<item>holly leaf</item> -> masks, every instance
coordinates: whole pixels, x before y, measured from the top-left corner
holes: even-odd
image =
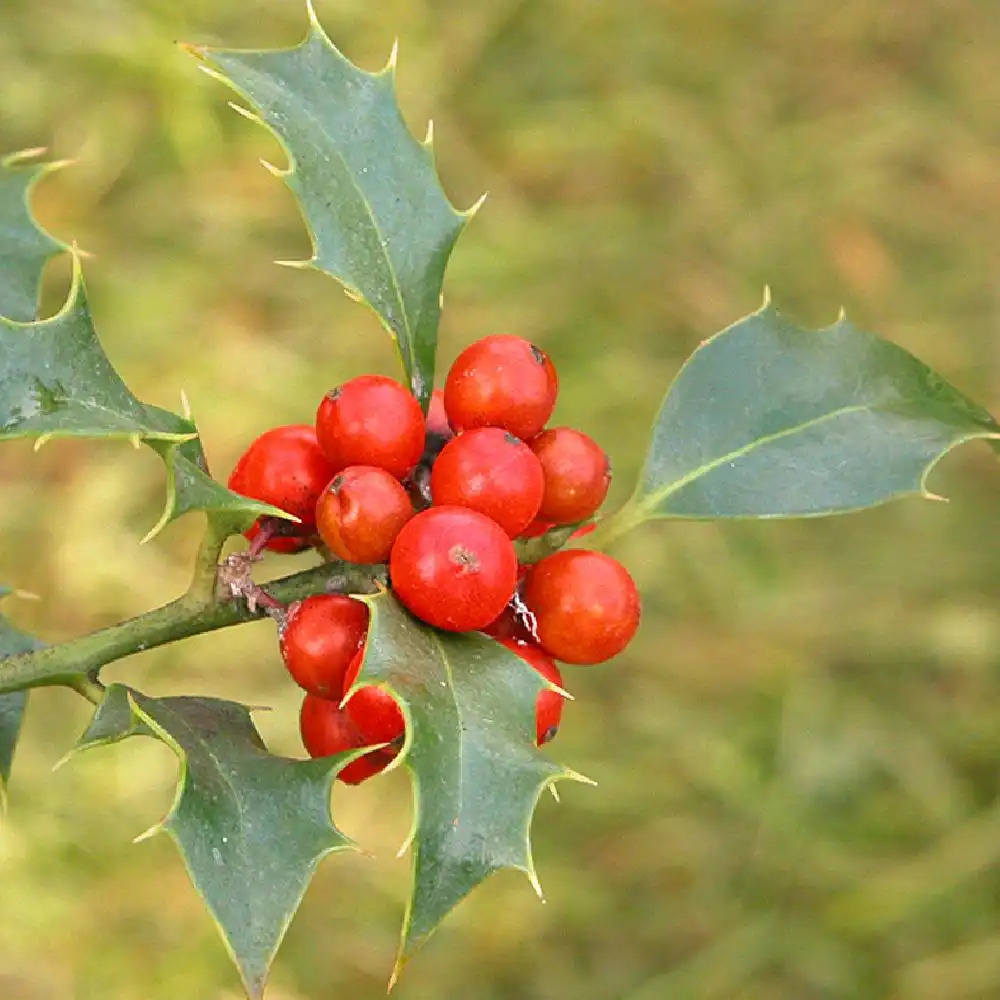
[[[407,723],[405,762],[413,776],[414,814],[412,833],[413,879],[393,981],[408,958],[429,937],[450,910],[490,874],[505,867],[525,871],[536,890],[540,891],[530,849],[530,822],[542,789],[562,778],[584,779],[542,755],[535,745],[535,701],[547,682],[520,658],[490,638],[477,633],[450,634],[430,628],[409,615],[390,593],[362,598],[371,610],[364,662],[355,686],[374,683],[384,686],[400,701]]]
[[[276,507],[236,493],[223,486],[211,477],[200,439],[195,438],[178,444],[172,441],[152,440],[145,442],[163,458],[167,475],[167,500],[161,517],[144,538],[143,542],[150,540],[170,522],[189,512],[202,510],[218,525],[235,534],[247,530],[260,516],[272,516],[296,520],[293,516]]]
[[[769,518],[822,516],[871,507],[910,493],[934,498],[925,485],[933,466],[953,447],[976,438],[1000,439],[1000,424],[903,348],[854,327],[845,317],[826,329],[806,331],[786,321],[768,301],[764,307],[703,343],[686,362],[668,392],[655,423],[652,440],[636,493],[609,526],[616,533],[648,518]]]
[[[18,691],[0,695],[0,809],[6,804],[6,786],[10,776],[14,753],[19,735],[27,700],[27,691]],[[44,644],[40,641],[14,628],[4,616],[0,615],[0,657],[11,655],[41,648]],[[0,600],[12,592],[9,588],[0,586]]]
[[[24,437],[48,438],[71,436],[123,438],[138,441],[153,439],[179,442],[197,436],[192,423],[172,414],[167,421],[160,410],[155,416],[132,394],[111,364],[97,338],[87,300],[78,256],[74,254],[74,272],[71,290],[64,306],[52,318],[26,323],[0,318],[0,353],[5,361],[0,379],[0,440]]]
[[[77,745],[77,750],[115,742],[134,735],[153,736],[171,748],[182,765],[176,798],[167,817],[144,836],[164,831],[175,840],[196,890],[203,897],[237,967],[249,998],[262,998],[272,960],[320,860],[328,854],[354,846],[331,822],[329,800],[334,777],[359,751],[313,760],[296,760],[269,755],[246,706],[218,699],[197,697],[152,698],[121,685],[112,685]]]
[[[38,445],[57,437],[118,438],[147,444],[163,458],[167,469],[167,500],[164,512],[147,539],[176,517],[197,509],[226,519],[233,532],[242,530],[262,515],[290,517],[276,507],[236,494],[212,480],[207,470],[196,426],[188,419],[139,401],[130,391],[103,350],[93,326],[78,256],[74,255],[74,273],[71,291],[63,308],[50,319],[22,323],[0,317],[0,355],[5,360],[0,377],[0,440],[27,437],[36,437]]]
[[[426,406],[432,389],[442,284],[446,263],[456,240],[475,209],[462,213],[453,207],[441,188],[433,158],[431,129],[423,143],[413,139],[400,113],[395,94],[395,51],[383,71],[370,74],[351,63],[328,39],[309,4],[309,31],[301,44],[290,49],[250,51],[186,46],[204,64],[204,68],[250,102],[257,114],[236,108],[274,133],[287,154],[288,169],[277,170],[298,200],[313,246],[313,258],[299,265],[316,268],[340,280],[350,295],[371,307],[394,338],[405,373],[417,398]]]
[[[27,150],[0,158],[0,315],[14,320],[27,321],[36,319],[42,275],[49,258],[68,248],[43,230],[33,217],[30,207],[30,196],[35,185],[42,177],[58,168],[61,164],[32,162],[44,150]]]

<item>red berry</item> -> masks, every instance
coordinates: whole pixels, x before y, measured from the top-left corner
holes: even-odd
[[[399,705],[389,692],[377,686],[369,685],[357,689],[343,707],[365,743],[390,743],[405,735],[405,720]],[[347,694],[356,681],[362,665],[363,657],[359,655],[350,666],[344,681],[343,693]]]
[[[558,731],[565,699],[563,695],[546,687],[539,691],[536,702],[536,742],[539,747],[554,738]],[[535,645],[508,639],[500,639],[501,644],[524,660],[546,679],[559,687],[563,687],[563,680],[557,665],[553,659]]]
[[[527,441],[541,431],[552,412],[557,395],[558,383],[554,367],[546,354],[523,338],[507,335],[496,335],[484,338],[472,344],[460,354],[447,375],[444,390],[444,402],[450,424],[457,431],[478,427],[500,427]]]
[[[362,649],[366,638],[369,616],[367,607],[361,602],[343,595],[318,594],[290,605],[287,619],[280,632],[279,647],[285,665],[295,682],[306,691],[321,697],[339,699],[343,689],[344,679],[351,662]]]
[[[333,701],[307,694],[302,704],[300,715],[300,732],[307,752],[314,758],[332,755],[365,746],[365,742],[346,713]],[[383,748],[364,755],[341,769],[337,776],[339,780],[349,784],[357,784],[382,771],[396,755],[396,751],[388,748]]]
[[[544,473],[544,493],[538,514],[538,518],[558,524],[571,524],[588,518],[601,506],[607,494],[611,478],[610,467],[606,453],[587,435],[570,427],[558,427],[545,430],[531,441],[530,447],[539,460]]]
[[[353,563],[375,564],[387,561],[392,545],[402,526],[413,514],[413,506],[407,493],[398,480],[382,469],[371,466],[350,466],[336,475],[321,495],[317,504],[315,517],[318,531],[326,545],[340,558]]]
[[[354,378],[328,393],[319,406],[316,418],[316,432],[321,447],[336,471],[355,465],[368,465],[382,468],[398,479],[404,478],[420,459],[424,445],[424,417],[417,399],[401,384],[385,376],[368,375]]]
[[[636,632],[640,615],[640,599],[633,580],[625,568],[617,561],[602,553],[584,550],[563,550],[545,558],[530,568],[524,583],[523,600],[534,615],[539,645],[554,658],[570,663],[591,664],[606,660],[623,650]]]
[[[545,484],[541,464],[528,446],[508,432],[498,428],[477,428],[464,432],[446,444],[437,458],[431,472],[431,492],[435,504],[460,506],[481,512],[498,523],[511,538],[517,537],[533,520],[541,502]]]
[[[254,440],[238,461],[227,482],[230,489],[245,496],[273,505],[300,518],[301,524],[289,523],[283,534],[268,541],[265,547],[280,552],[296,552],[307,546],[306,536],[313,534],[315,529],[315,506],[320,493],[336,472],[319,447],[314,427],[306,425],[287,425],[270,429]],[[245,534],[252,539],[259,530],[259,521]]]
[[[462,507],[440,506],[417,513],[400,531],[390,555],[390,577],[396,596],[415,616],[439,628],[453,631],[480,630],[498,617],[517,585],[518,565],[512,542],[499,526],[485,515]]]

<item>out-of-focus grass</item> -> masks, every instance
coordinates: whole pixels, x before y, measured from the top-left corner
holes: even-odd
[[[618,547],[646,593],[643,627],[630,651],[608,667],[566,671],[576,697],[552,753],[600,782],[540,805],[534,849],[549,903],[540,907],[523,877],[501,875],[463,904],[405,974],[401,997],[759,1000],[986,1000],[1000,995],[1000,475],[984,447],[950,457],[934,475],[950,505],[911,501],[829,522],[654,525]],[[697,341],[758,306],[766,283],[785,312],[810,325],[827,324],[843,304],[857,324],[895,339],[995,411],[999,408],[1000,8],[978,2],[617,2],[318,3],[331,36],[362,65],[378,67],[399,36],[401,103],[416,133],[433,114],[440,168],[457,203],[491,197],[459,245],[446,288],[442,365],[473,337],[512,330],[543,344],[559,363],[563,389],[556,419],[584,427],[610,446],[621,500],[641,460],[644,434],[668,380]],[[5,0],[0,9],[0,150],[42,145],[77,162],[38,189],[38,213],[55,232],[94,253],[86,268],[96,318],[109,353],[139,396],[170,407],[186,389],[220,475],[254,434],[273,423],[307,420],[327,386],[361,371],[393,371],[388,339],[326,279],[270,265],[308,250],[292,199],[256,160],[281,157],[272,139],[226,109],[227,95],[172,44],[175,39],[245,46],[293,44],[305,26],[300,4],[275,0]],[[59,691],[35,695],[0,834],[0,994],[5,1000],[235,998],[237,982],[168,842],[128,843],[169,805],[175,767],[165,748],[133,742],[49,771],[86,721],[86,705]],[[0,580],[42,596],[7,606],[20,625],[54,641],[170,599],[184,586],[198,524],[180,524],[143,549],[135,543],[156,517],[163,482],[155,459],[122,446],[4,444],[0,468]],[[380,996],[392,961],[408,866],[392,856],[409,823],[406,779],[399,774],[335,796],[338,818],[378,859],[339,856],[323,866],[279,957],[270,994],[275,1000]],[[147,654],[108,671],[153,693],[204,691],[275,706],[260,722],[275,748],[296,753],[296,693],[283,674],[266,622]],[[47,301],[58,303],[66,271],[55,268]]]

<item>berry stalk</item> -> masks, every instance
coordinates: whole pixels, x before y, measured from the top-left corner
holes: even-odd
[[[33,651],[0,658],[0,693],[42,686],[66,686],[91,696],[98,690],[94,683],[101,668],[107,664],[139,652],[192,636],[265,618],[266,610],[260,606],[252,610],[243,599],[220,598],[213,592],[206,598],[200,586],[165,605],[113,626]],[[376,587],[371,568],[332,562],[268,583],[267,592],[276,601],[286,604],[317,593],[372,593]]]

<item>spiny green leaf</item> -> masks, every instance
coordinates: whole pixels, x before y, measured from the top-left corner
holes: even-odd
[[[171,441],[151,440],[146,442],[164,460],[167,476],[167,499],[164,510],[158,522],[147,534],[143,541],[151,539],[170,522],[187,513],[200,510],[233,533],[245,530],[260,516],[274,516],[288,518],[292,516],[271,505],[236,494],[211,478],[200,440],[196,438],[177,444]],[[159,411],[169,416],[174,416],[166,411]]]
[[[288,170],[278,171],[298,200],[313,243],[314,257],[307,263],[341,281],[351,295],[370,305],[395,339],[403,367],[415,394],[425,406],[431,394],[443,277],[448,257],[471,212],[458,213],[442,191],[435,167],[430,136],[421,144],[409,132],[398,108],[394,86],[394,56],[380,73],[366,73],[346,59],[327,37],[309,5],[310,29],[302,44],[287,50],[241,51],[190,46],[188,50],[205,62],[210,72],[251,102],[260,117],[247,114],[273,131],[288,155]]]
[[[619,517],[628,524],[651,518],[767,518],[820,516],[870,507],[909,493],[929,496],[925,483],[933,466],[952,448],[971,439],[1000,437],[1000,426],[987,411],[970,401],[929,368],[899,346],[854,328],[845,318],[818,332],[796,328],[769,304],[702,344],[685,364],[667,394],[655,424],[652,441],[637,491]]]
[[[6,785],[9,780],[14,753],[20,730],[27,699],[27,691],[18,691],[0,696],[0,807],[4,805],[6,794]],[[4,616],[0,615],[0,657],[6,656],[41,648],[44,644],[38,640],[12,627]],[[0,599],[11,593],[9,588],[0,586]]]
[[[32,216],[29,200],[33,187],[40,178],[58,168],[61,164],[32,162],[43,150],[29,150],[0,158],[0,315],[19,321],[36,319],[42,274],[47,261],[57,253],[68,248],[41,228]]]
[[[358,751],[314,760],[295,760],[269,755],[245,705],[210,698],[192,697],[151,698],[121,685],[112,685],[76,748],[80,749],[110,743],[138,734],[156,737],[172,749],[182,764],[178,792],[169,815],[150,832],[166,831],[176,841],[191,878],[216,922],[251,998],[261,998],[272,960],[319,861],[329,853],[353,846],[331,821],[329,803],[332,783],[340,768],[358,755]]]
[[[180,442],[197,434],[191,423],[173,415],[166,421],[161,410],[155,420],[145,406],[131,393],[109,361],[96,336],[86,296],[78,257],[74,257],[74,281],[65,305],[53,318],[23,323],[0,318],[0,356],[4,357],[0,378],[0,440],[24,437],[48,438],[66,436],[107,437],[140,440],[155,439]]]
[[[0,378],[0,440],[34,436],[41,443],[55,437],[121,438],[148,445],[162,457],[167,467],[167,501],[163,515],[149,537],[174,518],[197,509],[228,519],[233,531],[245,529],[260,515],[288,516],[278,509],[227,490],[208,475],[195,425],[188,419],[138,401],[115,370],[97,339],[87,301],[78,258],[74,256],[74,280],[65,306],[50,319],[24,323],[0,318],[0,356],[4,357]]]
[[[454,634],[434,630],[411,617],[389,592],[364,599],[371,614],[364,661],[357,684],[378,683],[389,689],[402,705],[407,721],[406,763],[412,773],[414,792],[413,860],[414,877],[394,979],[402,965],[458,902],[495,870],[511,867],[525,872],[538,889],[530,848],[530,822],[541,791],[559,778],[580,778],[542,755],[535,746],[535,701],[546,682],[520,658],[488,637],[476,633]]]

